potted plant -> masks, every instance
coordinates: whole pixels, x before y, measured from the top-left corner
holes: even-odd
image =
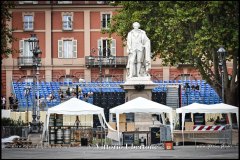
[[[214,125],[214,120],[215,119],[211,118],[207,120],[209,121],[206,122],[206,125]]]

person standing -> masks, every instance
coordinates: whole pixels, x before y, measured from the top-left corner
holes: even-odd
[[[67,97],[70,97],[71,95],[70,88],[68,86],[68,90],[67,88],[66,93]]]
[[[14,99],[13,94],[12,92],[9,98],[10,109],[13,110]]]
[[[2,109],[6,109],[6,100],[5,96],[2,96],[1,99],[2,105]]]

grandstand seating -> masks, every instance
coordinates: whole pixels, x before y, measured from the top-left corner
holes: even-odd
[[[119,85],[125,82],[120,81],[114,82],[102,82],[104,83],[96,82],[83,82],[79,83],[75,82],[42,82],[44,81],[38,83],[36,90],[39,91],[39,95],[42,100],[43,98],[46,103],[47,107],[51,107],[61,103],[60,96],[58,92],[61,87],[65,86],[65,87],[69,86],[71,88],[76,88],[77,84],[81,89],[83,94],[86,94],[90,92],[96,93],[97,92],[126,92]],[[184,86],[188,82],[190,86],[195,85],[193,86],[199,85],[199,90],[195,90],[191,89],[187,95],[183,89],[181,92],[182,106],[196,102],[199,103],[210,104],[219,103],[222,101],[212,87],[203,80],[189,80],[185,81],[179,80],[168,80],[170,81],[164,80],[165,81],[160,80],[158,81],[156,80],[153,82],[159,85],[151,91],[154,92],[167,92],[167,85],[180,85]],[[19,108],[25,109],[32,106],[34,102],[33,87],[33,82],[12,82],[12,88],[15,95],[19,102]],[[31,87],[29,96],[27,98],[24,94],[24,88],[27,86]],[[46,99],[51,92],[54,96],[56,98],[52,101],[47,101]],[[90,97],[88,103],[93,103],[94,99]],[[83,100],[83,95],[80,95],[79,98]]]

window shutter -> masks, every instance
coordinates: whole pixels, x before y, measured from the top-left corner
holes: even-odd
[[[58,58],[63,58],[63,41],[62,40],[58,40]]]
[[[19,43],[19,48],[20,52],[19,55],[22,56],[24,55],[23,51],[24,53],[24,40],[20,40]]]
[[[77,40],[73,40],[73,46],[72,44],[73,48],[73,58],[77,58]]]
[[[68,23],[69,29],[70,29],[74,28],[72,26],[72,16],[69,16],[68,19]]]
[[[98,54],[100,57],[100,46],[101,48],[101,53],[102,51],[102,40],[100,39],[98,39]]]
[[[112,56],[116,56],[116,39],[112,39],[111,44],[111,54]]]

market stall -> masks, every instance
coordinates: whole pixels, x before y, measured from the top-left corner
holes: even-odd
[[[49,141],[49,136],[46,135],[49,135],[49,122],[51,114],[55,114],[72,115],[76,115],[76,116],[80,115],[97,114],[98,116],[102,127],[105,129],[105,123],[109,130],[115,131],[106,121],[103,108],[101,108],[92,104],[86,102],[78,99],[76,98],[71,98],[71,99],[60,104],[54,107],[48,109],[46,116],[46,120],[44,125],[43,136],[44,137],[48,136],[48,143]]]
[[[119,121],[119,114],[126,113],[147,113],[158,114],[156,113],[163,115],[163,113],[168,113],[169,115],[170,124],[171,128],[171,134],[173,130],[172,110],[172,108],[162,104],[146,99],[142,97],[138,97],[121,105],[115,107],[111,109],[110,108],[110,113],[114,113],[116,114],[117,132],[118,140],[120,144],[120,140]],[[161,116],[162,118],[165,116]],[[165,121],[163,118],[163,122]]]
[[[187,113],[227,113],[229,117],[229,122],[232,127],[231,114],[229,113],[234,113],[236,114],[238,126],[239,126],[239,122],[238,117],[239,119],[238,111],[238,107],[237,107],[230,105],[222,103],[209,105],[204,104],[192,103],[193,104],[176,109],[176,113],[182,113],[182,133],[183,143],[184,141],[184,136],[183,131],[184,127],[185,115]]]

